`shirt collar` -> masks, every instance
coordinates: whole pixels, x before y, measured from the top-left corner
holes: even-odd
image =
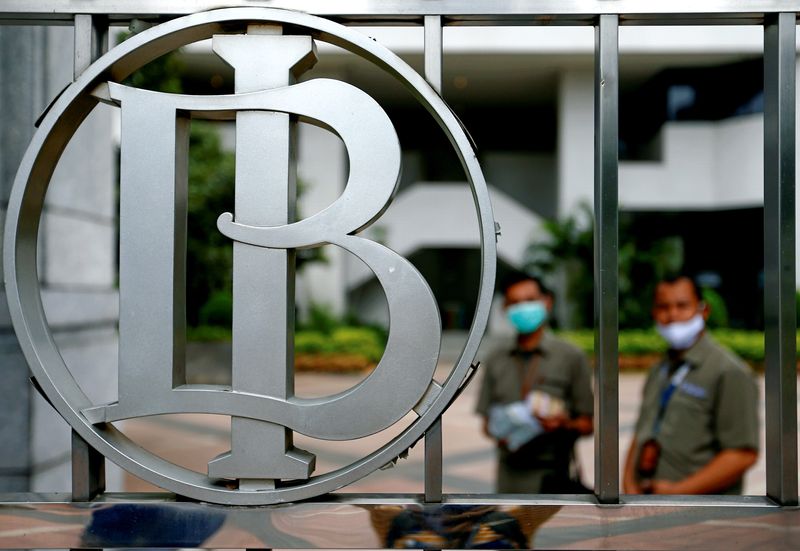
[[[713,346],[711,338],[706,331],[684,354],[684,361],[693,366],[696,366],[701,364],[713,350]]]
[[[515,346],[510,353],[515,356],[535,355],[536,354],[543,356],[547,356],[551,352],[554,341],[554,337],[549,329],[545,328],[538,345],[535,349],[529,351],[521,350]]]

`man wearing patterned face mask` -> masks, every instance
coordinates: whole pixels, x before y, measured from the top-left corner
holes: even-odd
[[[502,282],[506,317],[516,332],[515,347],[495,352],[486,362],[477,410],[484,418],[484,432],[498,443],[497,489],[498,493],[574,493],[582,489],[571,469],[574,443],[578,436],[591,434],[593,430],[593,400],[588,363],[584,354],[578,348],[555,337],[547,328],[547,322],[552,306],[552,296],[539,279],[520,273],[513,273]],[[506,435],[503,431],[518,421],[522,430],[512,430]]]
[[[756,462],[758,450],[757,389],[750,369],[740,359],[718,345],[705,331],[705,321],[710,313],[692,279],[681,276],[659,282],[655,290],[652,314],[659,334],[668,342],[669,350],[664,360],[652,368],[645,383],[639,417],[632,442],[627,455],[622,484],[626,493],[689,494],[741,494],[743,474]]]

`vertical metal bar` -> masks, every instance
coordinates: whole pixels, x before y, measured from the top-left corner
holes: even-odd
[[[76,79],[88,68],[92,61],[92,16],[85,14],[77,14],[74,18],[74,79]]]
[[[442,500],[443,492],[442,488],[443,482],[443,445],[442,420],[440,416],[426,432],[425,437],[424,451],[425,455],[424,460],[424,494],[425,502],[430,503],[440,503]]]
[[[617,502],[619,498],[618,405],[618,82],[618,15],[601,15],[595,31],[595,185],[594,268],[595,332],[595,492],[600,502],[607,503]]]
[[[442,59],[443,39],[442,20],[441,16],[425,16],[424,21],[424,65],[425,77],[429,84],[440,94],[442,93]]]
[[[766,18],[764,33],[764,225],[765,320],[766,454],[767,495],[782,505],[798,504],[797,403],[796,376],[795,245],[795,125],[796,64],[795,59],[795,13],[782,13]]]
[[[98,452],[87,444],[85,440],[73,430],[72,435],[72,500],[77,502],[82,501],[90,501],[105,490],[105,464],[104,457]]]
[[[285,400],[294,394],[295,249],[268,249],[241,242],[233,242],[233,318],[232,389],[245,390]],[[266,226],[287,224],[294,221],[296,210],[296,191],[295,154],[297,120],[286,113],[249,111],[240,111],[236,116],[236,135],[235,216],[240,223]],[[239,478],[239,489],[247,487],[257,489],[274,487],[276,479],[304,479],[309,477],[315,466],[314,456],[293,447],[293,432],[282,425],[241,417],[231,417],[231,452],[209,463],[209,475],[227,478]],[[216,37],[213,45],[214,51],[235,69],[235,93],[244,93],[291,85],[302,70],[311,66],[316,58],[310,37],[284,36],[280,26],[249,26],[247,35]],[[263,473],[274,473],[274,478],[266,479]]]
[[[437,503],[442,501],[443,466],[443,447],[442,420],[440,416],[426,432],[424,448],[424,493],[425,501]],[[425,16],[424,23],[424,63],[425,77],[429,84],[440,94],[442,82],[442,22],[440,16]]]
[[[95,15],[81,14],[75,14],[74,19],[74,69],[73,78],[77,79],[92,63],[108,50],[108,40],[109,26],[107,17]]]

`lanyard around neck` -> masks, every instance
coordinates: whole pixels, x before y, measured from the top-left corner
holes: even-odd
[[[532,389],[541,357],[541,353],[535,353],[525,361],[521,358],[517,358],[518,371],[520,380],[521,395],[521,399],[524,400]]]
[[[662,421],[669,403],[675,391],[682,383],[690,371],[690,365],[687,363],[683,363],[676,371],[671,378],[669,384],[662,392],[660,399],[658,414],[654,423],[653,432],[654,436],[658,435]]]

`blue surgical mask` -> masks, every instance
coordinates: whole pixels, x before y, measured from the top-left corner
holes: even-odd
[[[507,318],[512,325],[519,333],[524,334],[532,333],[541,327],[548,317],[547,309],[544,302],[540,301],[528,301],[515,304],[508,307],[506,311]]]

